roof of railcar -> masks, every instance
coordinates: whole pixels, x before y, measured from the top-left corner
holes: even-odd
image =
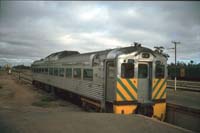
[[[114,50],[119,51],[120,51],[125,54],[132,53],[130,52],[140,51],[138,50],[145,52],[154,52],[154,51],[148,48],[140,46],[141,47],[129,46],[127,47],[122,47],[118,48],[108,49],[100,51],[91,52],[85,53],[76,54],[68,56],[62,57],[65,58],[65,57],[78,56],[88,55],[97,54],[108,54],[110,52]]]
[[[74,51],[73,50],[74,54],[61,54],[63,55],[67,55],[65,56],[60,56],[62,57],[57,59],[59,60],[55,60],[53,61],[57,61],[62,59],[75,57],[86,56],[90,57],[93,54],[103,55],[107,55],[109,52],[113,51],[120,52],[124,54],[127,54],[138,51],[138,53],[143,52],[148,52],[154,55],[155,55],[155,52],[157,56],[159,54],[163,56],[165,56],[165,54],[164,54],[157,53],[154,51],[148,48],[140,46],[127,46],[129,47],[125,47],[110,49],[99,51],[84,53],[79,53],[78,51]],[[41,62],[41,63],[43,62],[51,56],[52,58],[54,54],[55,55],[58,55],[58,53],[67,52],[65,51],[60,52],[54,53],[41,60],[36,61],[33,63],[39,62],[37,63]],[[68,52],[70,52],[70,51],[66,51]]]

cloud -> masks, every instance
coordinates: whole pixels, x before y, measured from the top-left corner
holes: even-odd
[[[101,50],[118,47],[129,46],[133,41],[141,42],[144,46],[152,48],[161,45],[167,48],[173,47],[172,40],[182,41],[177,50],[178,60],[195,60],[196,62],[200,62],[199,55],[200,57],[200,13],[200,2],[137,2],[132,1],[122,2],[105,2],[101,1],[97,2],[79,2],[61,1],[57,2],[51,1],[1,1],[0,14],[0,64],[6,61],[10,63],[17,64],[24,63],[28,64],[37,59],[43,58],[52,53],[64,50],[76,50],[82,52],[88,52]],[[166,52],[170,55],[169,62],[174,61],[174,51],[166,50]]]

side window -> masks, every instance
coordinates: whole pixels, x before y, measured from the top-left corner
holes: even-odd
[[[53,68],[50,68],[49,71],[49,75],[53,75]]]
[[[121,66],[121,77],[124,78],[133,78],[134,76],[134,64],[132,63],[122,63]]]
[[[79,68],[74,68],[73,71],[73,77],[76,78],[81,79],[81,69]]]
[[[64,77],[64,68],[59,68],[59,75],[60,77]]]
[[[161,62],[157,61],[156,64],[155,73],[155,77],[158,78],[164,78],[165,71],[165,67],[162,63],[161,65]]]
[[[93,80],[93,70],[91,69],[84,69],[83,72],[83,79],[86,80]]]
[[[66,72],[65,75],[67,78],[71,78],[72,76],[72,68],[66,68]]]
[[[41,68],[41,73],[45,72],[44,71],[44,68]]]
[[[138,69],[138,77],[141,78],[147,78],[148,76],[148,65],[146,64],[139,64]]]
[[[54,68],[54,75],[57,76],[58,76],[58,68]]]
[[[45,74],[49,75],[48,74],[48,68],[45,68]]]

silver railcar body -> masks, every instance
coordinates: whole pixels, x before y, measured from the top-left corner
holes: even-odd
[[[33,74],[33,81],[38,82],[65,90],[76,94],[83,98],[83,101],[95,100],[90,102],[93,103],[97,100],[101,109],[106,110],[107,108],[107,103],[111,104],[113,112],[118,113],[122,113],[127,114],[141,112],[140,108],[147,110],[142,105],[148,105],[151,109],[143,112],[152,112],[151,116],[161,119],[163,119],[165,114],[166,106],[166,89],[167,67],[167,57],[165,54],[140,46],[136,45],[134,46],[126,47],[107,50],[83,54],[76,53],[71,55],[60,58],[55,56],[49,56],[42,60],[36,61],[32,64]],[[162,70],[157,68],[157,64],[159,66],[163,66]],[[157,69],[162,72],[158,73]],[[159,74],[161,75],[159,78]]]

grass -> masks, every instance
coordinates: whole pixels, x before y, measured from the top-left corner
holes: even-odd
[[[49,102],[54,101],[57,99],[55,97],[47,95],[46,95],[42,97],[41,96],[41,101],[45,102]]]
[[[49,106],[51,102],[56,100],[53,96],[45,95],[46,96],[42,96],[39,101],[33,102],[32,104],[33,106],[44,107],[48,107]]]
[[[49,106],[48,102],[38,101],[37,102],[33,102],[32,104],[33,106],[44,107],[48,107]]]
[[[0,89],[4,88],[3,87],[0,83]]]

